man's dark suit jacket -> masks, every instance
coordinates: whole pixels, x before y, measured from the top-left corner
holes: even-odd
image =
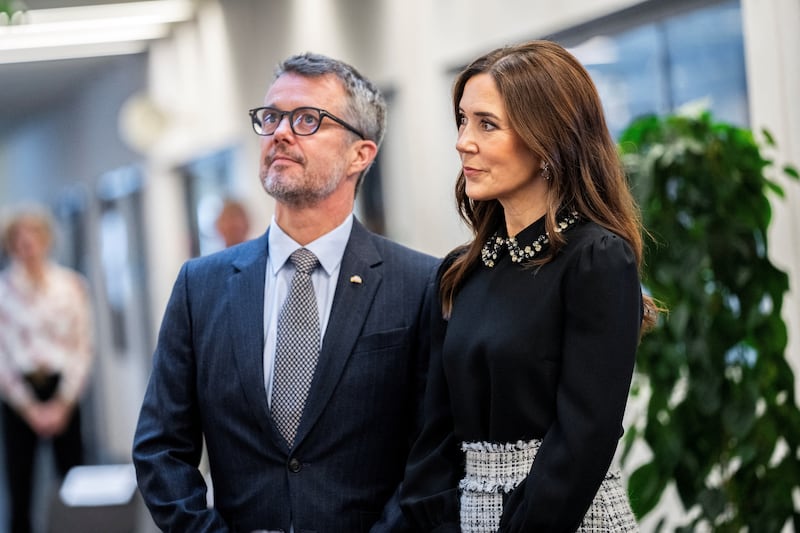
[[[163,318],[150,377],[135,434],[133,453],[139,487],[154,519],[163,530],[181,532],[276,530],[296,533],[317,532],[404,531],[397,496],[407,454],[418,427],[428,354],[428,305],[436,259],[372,234],[356,220],[342,260],[340,274],[315,376],[293,448],[289,450],[269,414],[263,368],[265,272],[268,252],[267,235],[212,255],[188,261],[180,271]],[[200,460],[204,434],[214,489],[214,509],[207,509],[205,484],[197,466]]]

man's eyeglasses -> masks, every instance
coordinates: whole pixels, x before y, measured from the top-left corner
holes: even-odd
[[[283,118],[288,115],[291,129],[294,134],[300,136],[310,136],[319,130],[323,117],[327,117],[358,136],[365,141],[365,136],[358,130],[341,119],[322,109],[311,107],[300,107],[290,111],[283,111],[270,107],[260,107],[249,110],[253,128],[256,134],[263,136],[268,136],[274,134]]]

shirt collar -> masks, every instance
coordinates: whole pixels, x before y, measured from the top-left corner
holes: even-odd
[[[353,213],[349,214],[341,225],[305,246],[305,248],[313,252],[317,257],[322,267],[328,275],[332,274],[341,262],[353,225]],[[270,225],[270,230],[268,236],[268,245],[270,261],[272,268],[272,274],[276,275],[286,262],[291,254],[299,248],[303,247],[286,234],[276,222],[273,215]]]

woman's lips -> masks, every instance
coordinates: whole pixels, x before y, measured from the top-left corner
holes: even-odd
[[[473,177],[477,175],[482,172],[482,170],[472,167],[464,166],[463,169],[464,175],[467,177]]]

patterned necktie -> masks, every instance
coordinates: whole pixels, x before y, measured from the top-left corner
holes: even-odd
[[[290,447],[293,445],[320,351],[320,330],[319,317],[316,299],[311,279],[311,273],[319,264],[317,257],[310,251],[301,247],[289,257],[296,269],[287,298],[278,316],[271,411],[278,428]]]

